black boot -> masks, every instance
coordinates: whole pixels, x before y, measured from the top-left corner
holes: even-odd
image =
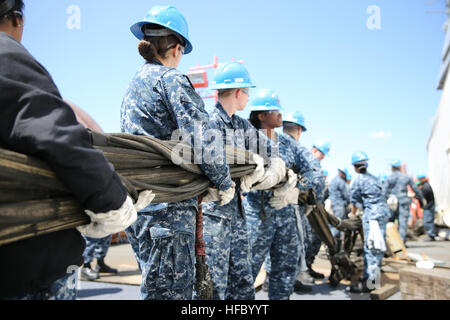
[[[114,274],[118,273],[118,270],[110,267],[109,266],[105,264],[104,259],[97,259],[97,269],[99,273],[110,273]]]
[[[325,275],[324,275],[313,270],[311,266],[308,266],[308,271],[311,276],[315,279],[325,279]]]
[[[313,286],[311,285],[306,285],[301,282],[297,280],[295,284],[294,285],[294,292],[297,293],[311,292]]]
[[[367,285],[368,279],[366,278],[360,279],[360,281],[358,284],[350,286],[350,292],[353,293],[358,294],[365,293],[369,293],[373,290],[371,289],[369,289]]]

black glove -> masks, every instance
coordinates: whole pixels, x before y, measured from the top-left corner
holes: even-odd
[[[338,230],[343,232],[348,231],[355,231],[361,229],[362,225],[362,223],[360,218],[354,217],[356,218],[344,219],[346,220],[341,220],[339,225],[335,227],[338,229]]]
[[[309,189],[308,191],[307,204],[311,206],[316,205],[317,203],[317,197],[315,191],[313,189]]]

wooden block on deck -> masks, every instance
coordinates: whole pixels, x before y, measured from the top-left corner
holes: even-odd
[[[372,301],[373,300],[385,300],[393,295],[397,292],[399,291],[399,286],[394,284],[387,284],[382,287],[382,288],[372,291],[370,295]]]
[[[403,300],[450,300],[450,270],[440,269],[434,269],[430,270],[408,267],[409,268],[404,268],[399,271],[400,277],[400,288]]]

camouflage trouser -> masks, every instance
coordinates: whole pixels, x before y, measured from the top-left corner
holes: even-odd
[[[139,250],[135,254],[142,271],[141,300],[191,300],[193,296],[193,290],[195,278],[195,237],[193,233],[194,225],[190,226],[192,233],[186,232],[175,231],[169,228],[164,228],[159,225],[156,226],[150,222],[153,217],[140,214],[138,219],[131,227],[134,244],[132,246],[134,250]],[[191,216],[196,216],[196,208],[169,208],[162,213],[168,217],[179,217],[184,214]]]
[[[253,262],[253,277],[256,278],[260,271],[263,263],[269,252],[271,262],[269,275],[269,300],[288,300],[292,293],[296,275],[299,256],[299,244],[297,224],[295,209],[291,206],[281,210],[276,210],[265,205],[266,219],[264,222],[260,219],[259,210],[255,210],[253,206],[247,205],[246,210],[248,218],[249,227],[251,231],[251,243]]]
[[[298,243],[298,264],[296,274],[293,285],[294,285],[299,276],[302,271],[307,271],[306,258],[305,244],[304,227],[304,216],[303,214],[304,208],[299,206],[295,206],[295,210],[297,226],[298,238],[299,242]],[[271,267],[270,253],[268,253],[266,259],[264,263],[264,268],[270,275]]]
[[[297,270],[295,280],[297,279],[300,274],[301,271],[307,271],[306,256],[306,244],[305,225],[304,208],[299,206],[295,206],[297,222],[297,230],[299,238],[299,244],[298,248],[299,252],[299,257]]]
[[[402,238],[403,242],[406,242],[406,238],[408,225],[408,221],[410,216],[410,203],[399,203],[398,208],[398,221],[400,237]]]
[[[231,219],[226,219],[210,215],[204,215],[204,238],[206,246],[206,261],[209,268],[214,286],[214,300],[255,300],[254,280],[252,274],[251,254],[248,234],[246,220],[240,212],[236,212],[231,215]]]
[[[363,221],[364,238],[365,242],[364,247],[364,266],[363,277],[373,280],[377,279],[380,275],[380,271],[382,260],[384,256],[384,252],[379,250],[373,249],[367,249],[367,241],[369,234],[369,221]],[[385,240],[386,228],[387,223],[378,221],[380,229]]]
[[[78,273],[76,269],[69,274],[53,283],[50,288],[28,293],[24,295],[7,299],[5,300],[76,300],[77,296],[77,289]]]
[[[307,217],[305,215],[303,219],[304,221],[304,225],[305,229],[304,230],[305,240],[306,262],[307,266],[311,266],[314,262],[315,258],[319,252],[322,242],[315,231],[314,230],[309,222]]]
[[[424,217],[423,216],[424,227],[428,236],[433,237],[433,238],[436,237],[436,231],[434,222],[435,218],[435,207],[433,206],[432,208],[428,209],[424,209],[423,213]]]
[[[99,239],[83,236],[86,243],[86,247],[84,253],[83,252],[84,263],[91,263],[95,257],[97,259],[102,259],[106,257],[109,248],[111,243],[112,236],[111,235],[104,238]]]

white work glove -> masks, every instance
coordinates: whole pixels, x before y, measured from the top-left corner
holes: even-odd
[[[257,185],[255,185],[250,191],[263,190],[268,190],[280,183],[286,175],[286,167],[284,161],[280,158],[272,158],[268,167],[264,175]]]
[[[298,204],[298,200],[300,192],[300,191],[297,187],[290,192],[281,196],[275,196],[270,199],[269,202],[270,205],[277,210],[280,210],[287,207],[288,205],[293,204]]]
[[[300,191],[297,187],[298,177],[293,171],[289,169],[288,172],[288,180],[285,184],[274,191],[274,195],[269,201],[270,205],[277,210],[280,210],[286,207],[290,204],[298,204],[298,200]]]
[[[377,220],[370,220],[369,223],[369,235],[367,241],[367,245],[368,249],[374,249],[382,251],[386,251],[386,246],[385,241],[383,237]]]
[[[88,237],[95,238],[102,238],[117,233],[126,229],[137,220],[137,212],[142,210],[148,206],[153,200],[155,196],[151,191],[147,190],[140,193],[138,200],[134,206],[132,199],[128,196],[122,207],[116,210],[112,210],[106,213],[99,213],[97,214],[89,210],[85,210],[85,212],[91,219],[91,223],[88,225],[77,227],[77,230],[82,234]]]
[[[251,154],[253,162],[257,164],[257,166],[255,170],[250,174],[241,178],[241,180],[240,178],[241,184],[240,188],[242,193],[246,193],[250,192],[251,188],[254,184],[262,179],[264,175],[264,162],[263,158],[256,154]]]
[[[396,211],[398,207],[398,198],[394,195],[390,195],[387,201],[389,207],[391,211]]]
[[[203,198],[202,202],[205,203],[214,202],[218,202],[219,206],[223,206],[229,204],[232,200],[234,197],[236,184],[232,181],[232,187],[224,191],[221,191],[215,188],[209,188],[208,191],[207,195]]]

